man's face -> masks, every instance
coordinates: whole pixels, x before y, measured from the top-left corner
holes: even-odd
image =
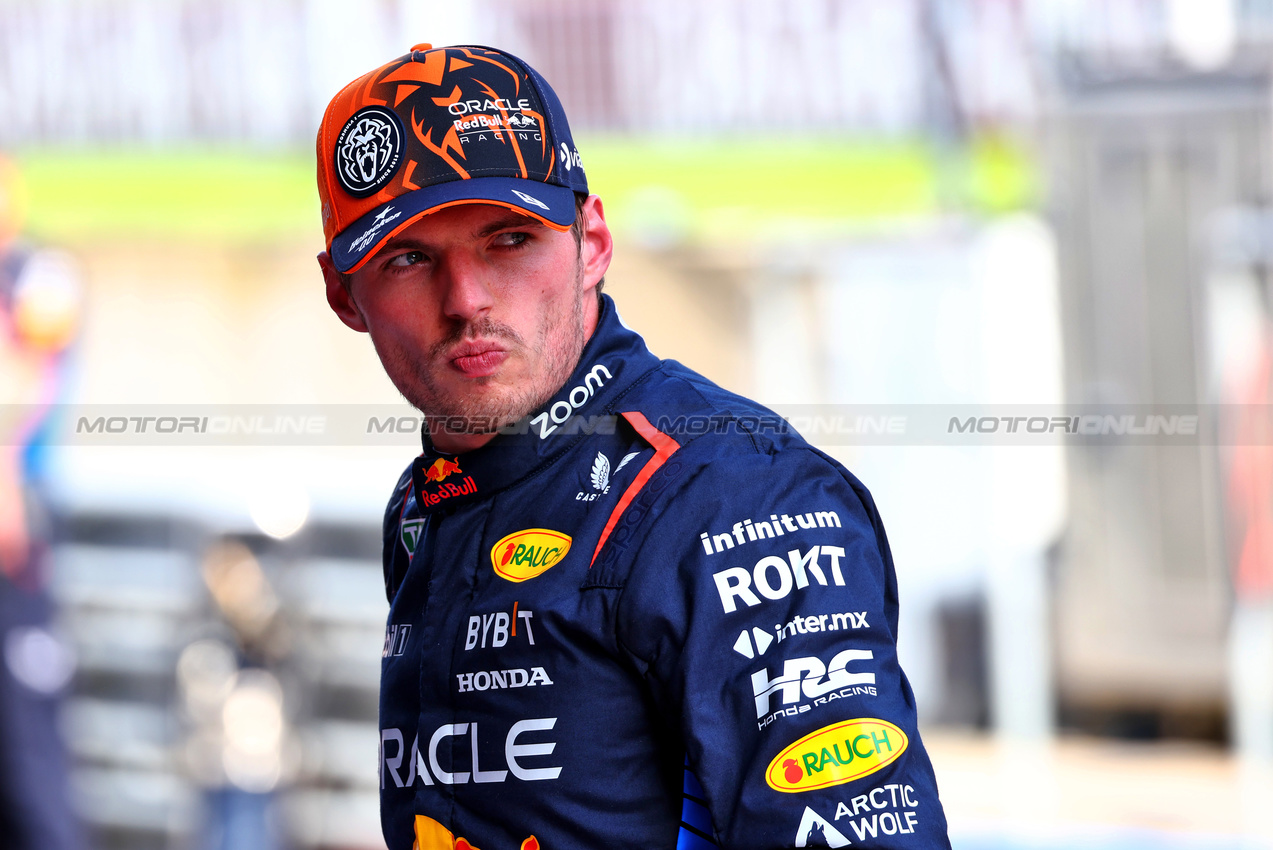
[[[326,255],[320,255],[330,305],[349,327],[369,333],[385,370],[402,395],[430,418],[435,445],[446,451],[464,451],[487,443],[496,427],[523,417],[540,406],[566,382],[596,324],[598,309],[594,291],[609,264],[611,244],[599,199],[593,195],[584,206],[581,243],[570,232],[559,232],[505,207],[470,203],[431,213],[399,233],[352,276],[347,290]],[[455,431],[456,416],[468,422],[463,432]],[[437,430],[450,419],[449,431]]]

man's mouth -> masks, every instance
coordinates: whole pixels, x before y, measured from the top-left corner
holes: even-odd
[[[461,344],[450,352],[449,359],[452,366],[465,377],[474,378],[487,377],[493,375],[508,356],[508,351],[494,342],[467,342]]]

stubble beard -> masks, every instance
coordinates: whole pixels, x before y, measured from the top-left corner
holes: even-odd
[[[378,352],[389,376],[404,398],[432,421],[449,433],[478,435],[492,433],[525,417],[545,404],[565,383],[577,365],[585,342],[581,269],[575,277],[572,303],[566,314],[541,327],[532,346],[512,327],[488,318],[456,325],[452,332],[423,356],[414,351]],[[496,392],[461,392],[442,386],[439,375],[452,368],[446,359],[446,352],[465,339],[498,339],[508,347],[510,361],[519,359],[528,364],[543,363],[538,374],[527,377],[521,384],[504,387]],[[476,379],[475,385],[489,387],[499,381],[497,377]]]

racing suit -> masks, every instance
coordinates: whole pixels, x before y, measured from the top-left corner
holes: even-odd
[[[934,774],[918,734],[913,695],[896,659],[897,588],[885,533],[868,491],[841,466],[803,441],[775,414],[649,352],[640,336],[623,326],[606,296],[599,321],[572,377],[543,409],[474,452],[447,457],[427,448],[400,479],[386,511],[383,564],[390,609],[382,662],[380,775],[383,829],[389,848],[593,848],[950,847]]]

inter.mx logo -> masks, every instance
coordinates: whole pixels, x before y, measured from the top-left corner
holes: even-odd
[[[866,611],[847,611],[834,613],[804,616],[796,615],[785,624],[774,625],[775,635],[770,635],[758,627],[743,630],[733,645],[733,650],[749,659],[764,654],[775,641],[780,642],[793,636],[845,629],[869,629]]]

